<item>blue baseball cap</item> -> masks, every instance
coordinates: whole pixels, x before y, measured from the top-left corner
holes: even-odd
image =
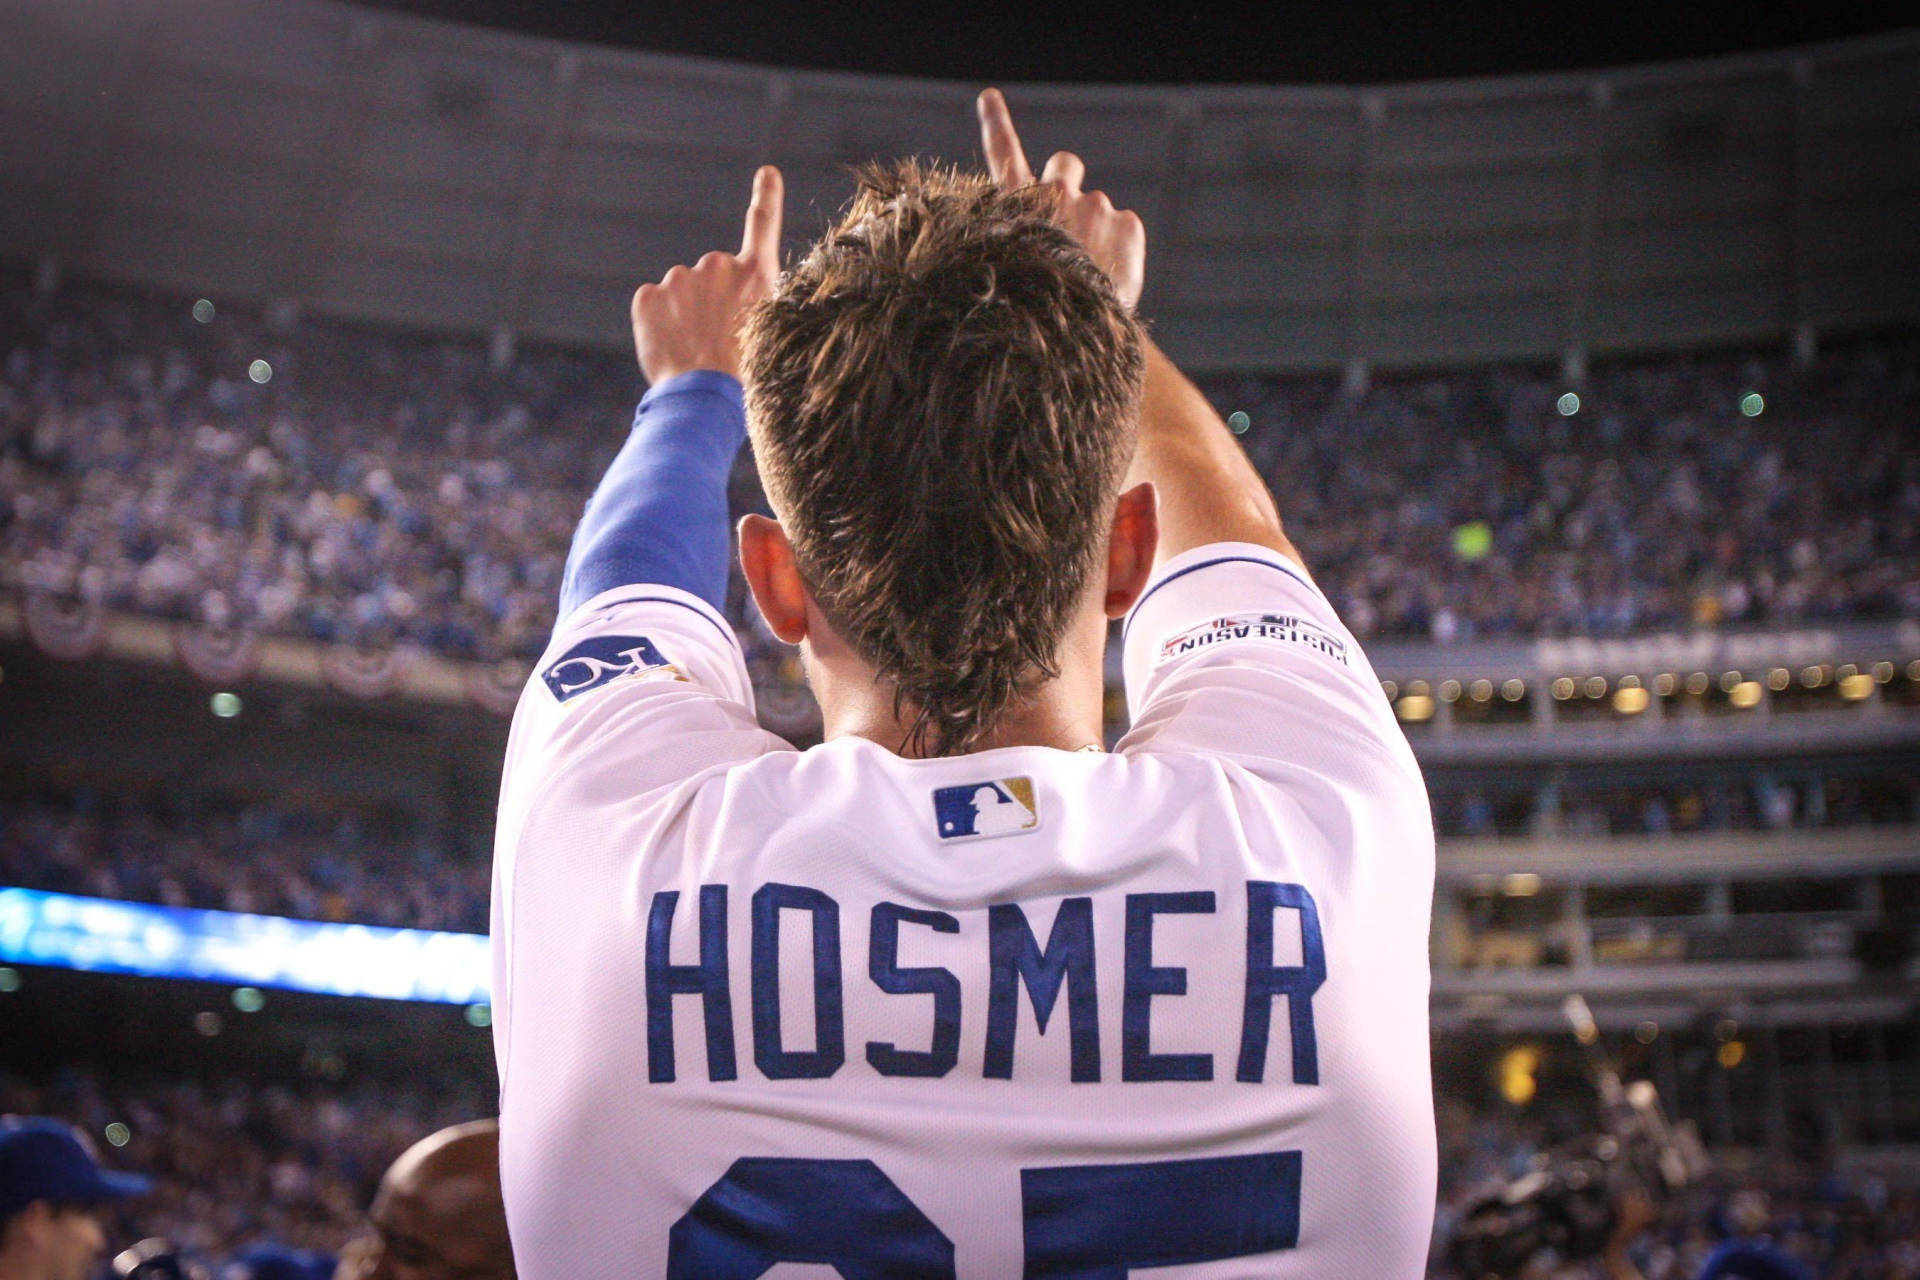
[[[152,1182],[145,1177],[102,1169],[88,1144],[73,1126],[52,1117],[0,1117],[0,1221],[11,1217],[37,1200],[63,1205],[90,1205],[149,1192]]]

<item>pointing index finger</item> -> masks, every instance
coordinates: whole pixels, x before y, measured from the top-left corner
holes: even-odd
[[[979,95],[977,104],[982,136],[982,145],[990,175],[1003,186],[1024,186],[1033,183],[1033,177],[1003,95],[996,88],[988,88]]]
[[[747,261],[763,261],[778,264],[784,197],[783,180],[778,168],[765,164],[756,171],[751,199],[747,213],[740,257]]]

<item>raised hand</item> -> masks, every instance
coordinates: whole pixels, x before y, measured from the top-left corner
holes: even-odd
[[[630,311],[636,352],[643,375],[652,386],[691,370],[712,370],[738,377],[740,360],[739,331],[746,310],[770,294],[779,274],[779,250],[784,194],[781,173],[771,165],[756,171],[740,253],[708,252],[692,267],[674,266],[658,284],[642,284],[633,297]]]
[[[1146,243],[1145,225],[1133,211],[1116,209],[1103,191],[1082,191],[1086,166],[1073,152],[1056,152],[1046,163],[1039,181],[1056,192],[1056,220],[1076,238],[1111,279],[1118,296],[1129,309],[1137,304],[1143,285]],[[989,87],[977,99],[983,149],[991,176],[1003,186],[1026,186],[1035,181],[1002,93]]]

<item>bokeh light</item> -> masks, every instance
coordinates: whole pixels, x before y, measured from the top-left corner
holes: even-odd
[[[103,1136],[108,1143],[116,1148],[126,1146],[132,1137],[129,1127],[124,1123],[116,1121],[108,1124],[104,1127]]]
[[[1227,425],[1232,432],[1237,435],[1245,434],[1250,426],[1250,416],[1243,411],[1236,410],[1227,417]]]
[[[213,693],[209,703],[212,714],[220,718],[232,718],[238,716],[243,708],[242,700],[236,694],[226,691]]]
[[[1765,401],[1763,396],[1756,392],[1749,392],[1743,396],[1740,402],[1740,410],[1743,415],[1750,418],[1760,416],[1765,408]]]
[[[1572,416],[1578,413],[1581,407],[1581,399],[1576,393],[1569,391],[1560,395],[1556,403],[1559,413],[1565,416]]]
[[[198,322],[204,324],[210,323],[215,319],[216,313],[215,305],[208,299],[200,298],[192,306],[192,317]]]
[[[1464,561],[1472,562],[1484,558],[1492,548],[1492,531],[1485,521],[1472,521],[1457,526],[1452,533],[1452,543],[1456,556]]]
[[[273,368],[265,359],[256,359],[249,364],[248,375],[255,384],[265,384],[273,377]]]
[[[248,1014],[259,1012],[264,1006],[265,1000],[263,993],[256,987],[243,986],[234,990],[231,997],[232,1003],[238,1011]]]

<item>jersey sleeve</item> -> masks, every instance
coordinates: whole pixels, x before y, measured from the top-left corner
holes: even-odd
[[[542,794],[568,771],[591,772],[590,791],[605,804],[606,814],[582,813],[579,821],[593,823],[706,774],[791,746],[756,723],[750,678],[740,644],[723,616],[699,596],[667,585],[632,585],[602,591],[565,615],[521,695],[510,730],[496,823],[492,910],[494,1030],[497,1060],[504,1080],[512,1022],[510,981],[516,941],[516,883],[549,872],[554,840],[527,832],[528,820]]]
[[[514,715],[503,778],[500,828],[547,780],[581,760],[619,757],[633,797],[682,780],[712,767],[744,761],[787,744],[757,726],[753,691],[741,646],[725,618],[706,601],[688,591],[661,585],[630,585],[601,592],[573,610],[561,622],[521,696]]]
[[[1125,754],[1176,752],[1217,756],[1273,781],[1303,770],[1368,785],[1418,780],[1418,769],[1369,663],[1325,596],[1300,564],[1270,548],[1222,542],[1186,552],[1163,565],[1124,623],[1123,666],[1131,728],[1117,748]]]

